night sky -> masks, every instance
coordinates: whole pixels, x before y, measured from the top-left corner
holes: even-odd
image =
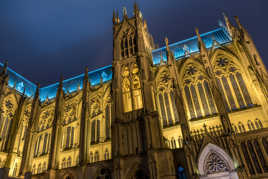
[[[118,9],[122,15],[122,7],[126,6],[129,16],[132,16],[134,1],[126,0],[0,0],[0,61],[8,60],[9,67],[33,82],[39,82],[43,86],[58,81],[61,74],[67,78],[83,73],[85,66],[92,70],[112,63],[112,15],[113,9]],[[148,24],[148,29],[153,36],[156,44],[163,46],[165,35],[169,38],[170,43],[186,39],[193,36],[195,27],[199,28],[201,33],[209,31],[218,27],[218,20],[222,19],[222,12],[224,12],[231,18],[237,15],[240,19],[242,24],[247,28],[253,39],[267,67],[268,65],[268,50],[267,46],[268,36],[268,0],[136,0]]]

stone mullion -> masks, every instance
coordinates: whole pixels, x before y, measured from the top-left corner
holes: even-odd
[[[263,174],[264,172],[264,170],[261,162],[258,154],[255,148],[254,144],[254,140],[250,141],[251,144],[253,149],[253,153],[254,151],[257,159],[257,161],[258,163]]]
[[[198,98],[199,105],[201,110],[202,116],[205,116],[206,115],[204,107],[202,101],[201,97],[200,92],[197,85],[198,83],[194,85],[195,90],[197,94]]]
[[[201,83],[201,87],[203,90],[203,91],[205,98],[206,101],[208,106],[209,114],[213,114],[210,104],[208,98],[208,96],[207,91],[208,93],[210,92],[205,90],[207,89],[204,87],[204,81],[201,81],[203,82],[199,82]],[[211,102],[214,103],[214,101]],[[212,99],[213,101],[213,98]]]
[[[222,93],[223,96],[226,100],[226,102],[230,110],[231,109],[232,110],[231,104],[226,93],[226,90],[223,84],[222,79],[223,78],[218,78],[218,82],[219,81],[222,88],[223,95]],[[227,80],[228,83],[228,78],[226,78]]]
[[[227,78],[226,76],[227,82],[228,84],[232,94],[235,104],[238,109],[242,107],[239,105],[238,99],[235,92],[234,93],[234,88],[232,83],[230,79],[230,74],[228,74]],[[235,75],[234,78],[236,78]]]
[[[238,148],[242,162],[240,162],[244,164],[247,175],[250,176],[251,175],[248,167],[248,164],[245,158],[241,145],[241,143],[238,143]]]
[[[171,98],[171,94],[170,96],[171,91],[169,90],[168,94],[167,92],[169,104],[170,109],[173,109],[169,111],[171,111],[172,121],[172,125],[176,124],[175,115],[174,111],[176,110],[174,109],[173,108],[172,99]]]
[[[245,98],[243,91],[241,88],[240,84],[237,79],[236,73],[234,73],[233,76],[234,76],[234,80],[235,80],[237,84],[241,95],[244,103],[246,107],[248,105]],[[249,94],[251,97],[250,93],[249,91]],[[241,75],[242,75],[242,74],[241,73]]]
[[[189,90],[189,94],[192,102],[193,111],[194,109],[195,118],[197,118],[197,112],[195,104],[193,98],[192,92],[190,87],[192,86],[190,85],[187,86]],[[190,112],[190,111],[189,110],[189,112]],[[190,116],[191,116],[191,115],[190,114]]]

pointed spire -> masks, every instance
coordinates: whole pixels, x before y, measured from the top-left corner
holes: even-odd
[[[2,74],[6,74],[7,72],[8,61],[6,60],[5,60],[2,72]]]
[[[239,29],[242,30],[244,30],[244,28],[241,24],[239,19],[238,16],[234,16],[236,23],[237,24]]]
[[[88,67],[86,65],[85,70],[84,74],[85,72],[84,76],[84,79],[85,81],[88,80]]]
[[[117,9],[116,12],[116,23],[120,23],[119,13]]]
[[[205,52],[206,51],[206,47],[200,35],[199,30],[198,28],[195,28],[195,31],[198,38],[198,43],[200,51],[201,52]]]
[[[169,50],[169,42],[167,37],[165,37],[165,41],[166,49]]]
[[[60,75],[59,89],[62,89],[63,87],[63,75]]]
[[[134,5],[134,11],[135,15],[137,13],[139,13],[139,8],[137,2],[135,0]]]
[[[229,19],[224,12],[222,13],[225,21],[226,26],[228,31],[232,38],[233,34],[233,26],[229,20]]]
[[[116,14],[114,9],[113,11],[113,20],[112,18],[113,24],[116,24]]]
[[[123,7],[123,17],[126,18],[127,18],[127,11],[126,7]]]

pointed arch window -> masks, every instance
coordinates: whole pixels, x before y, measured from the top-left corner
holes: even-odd
[[[171,126],[173,124],[171,111],[170,108],[171,107],[168,95],[166,92],[164,94],[165,104],[167,112],[167,117],[169,126]]]
[[[136,38],[135,33],[131,32],[126,32],[123,36],[121,40],[121,57],[123,58],[127,58],[135,55],[137,51]]]
[[[240,122],[239,121],[238,126],[240,133],[241,133],[245,132],[245,128],[243,124]]]
[[[72,165],[72,159],[69,155],[67,163],[67,167],[71,167]]]
[[[253,106],[253,104],[249,93],[246,85],[239,69],[234,66],[233,62],[226,58],[221,58],[217,60],[218,64],[216,68],[218,68],[217,73],[216,71],[217,77],[218,85],[221,89],[222,96],[225,98],[226,108],[227,106],[229,111],[230,111],[239,109]]]
[[[99,143],[100,139],[100,120],[93,120],[91,124],[91,144]]]
[[[164,102],[162,93],[161,93],[158,95],[160,107],[161,115],[163,126],[164,127],[168,126],[167,125],[166,111],[165,110]]]
[[[97,151],[96,150],[94,158],[95,162],[99,161],[99,152]]]
[[[261,121],[257,118],[256,117],[255,122],[256,128],[259,129],[263,128],[263,125]]]
[[[92,152],[91,151],[89,156],[90,160],[90,163],[93,163],[94,161],[94,157]]]
[[[107,148],[105,151],[104,158],[105,160],[109,160],[109,153]]]
[[[255,130],[255,127],[252,121],[250,119],[248,122],[248,129],[251,130]]]
[[[110,124],[111,126],[111,110],[110,105],[107,104],[105,110],[106,122],[105,120],[106,135],[106,140],[109,140],[111,137]]]
[[[71,126],[69,126],[65,128],[66,134],[66,140],[64,146],[64,150],[67,150],[73,148],[74,144],[73,145],[74,140],[74,136],[75,128]]]

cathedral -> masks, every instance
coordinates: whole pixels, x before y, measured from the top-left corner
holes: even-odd
[[[155,46],[147,24],[135,3],[132,16],[128,15],[125,8],[120,18],[118,12],[114,12],[112,20],[113,24],[113,54],[110,65],[91,71],[85,68],[84,73],[68,79],[61,78],[59,82],[43,87],[28,80],[8,67],[7,63],[1,64],[0,83],[0,179],[131,179],[249,179],[268,178],[268,73],[251,37],[236,16],[234,25],[224,14],[224,23],[220,22],[218,28],[202,34],[195,28],[195,36],[172,44],[165,38],[165,46],[160,48]]]

